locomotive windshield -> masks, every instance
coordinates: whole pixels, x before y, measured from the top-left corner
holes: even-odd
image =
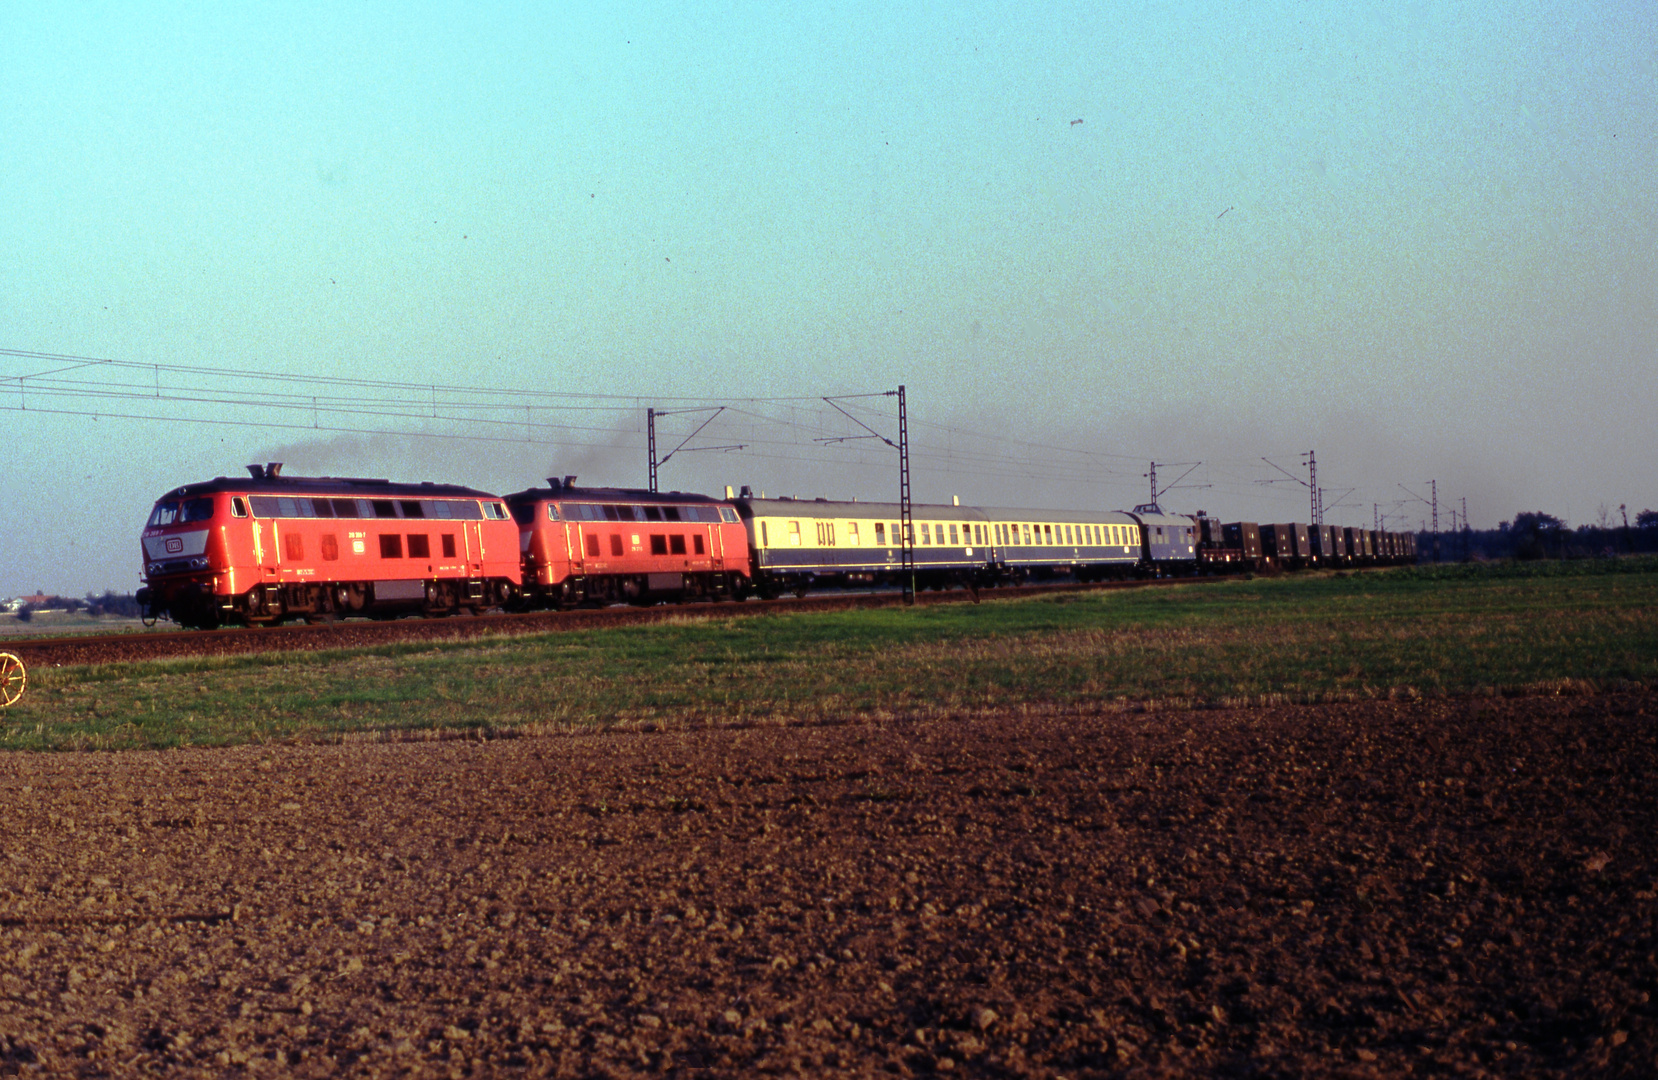
[[[177,525],[211,520],[214,506],[211,496],[179,500],[162,500],[155,505],[148,523],[150,527]]]

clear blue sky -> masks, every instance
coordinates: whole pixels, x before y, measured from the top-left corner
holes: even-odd
[[[1326,485],[1355,492],[1331,520],[1370,525],[1372,510],[1437,477],[1443,498],[1467,497],[1477,526],[1532,508],[1590,522],[1601,505],[1658,506],[1652,430],[1658,397],[1658,10],[1647,4],[1120,5],[938,4],[576,6],[55,4],[10,4],[0,16],[0,347],[166,364],[665,397],[824,394],[908,387],[919,436],[965,447],[982,432],[1148,460],[1201,461],[1212,487],[1170,502],[1263,521],[1304,510],[1304,492],[1253,483],[1313,447]],[[17,379],[39,365],[0,355],[0,418],[12,445],[0,473],[0,593],[136,587],[138,525],[159,492],[279,453],[303,471],[440,479],[511,491],[558,471],[642,486],[643,449],[494,454],[489,447],[366,437],[307,440],[281,430],[21,413]],[[890,498],[888,479],[753,455],[694,458],[670,483],[709,491],[726,482]],[[1126,506],[1144,497],[1127,464],[1090,485],[920,472],[918,497]]]

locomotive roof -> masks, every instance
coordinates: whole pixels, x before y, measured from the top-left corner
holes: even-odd
[[[646,489],[607,488],[601,487],[577,487],[573,483],[525,489],[505,497],[509,502],[539,499],[558,501],[645,504],[719,503],[723,500],[697,493],[681,492],[652,492]]]
[[[465,498],[496,499],[494,494],[462,486],[429,482],[401,483],[386,479],[335,477],[265,476],[254,478],[238,478],[218,477],[213,480],[184,485],[167,492],[162,498],[181,498],[224,492],[258,494],[319,495],[335,497],[394,498]]]

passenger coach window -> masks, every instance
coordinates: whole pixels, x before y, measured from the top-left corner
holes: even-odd
[[[874,524],[874,536],[876,546],[885,546],[885,536],[884,523],[878,522]]]
[[[789,521],[787,526],[788,530],[788,537],[789,545],[798,547],[801,543],[801,539],[800,526],[798,521]]]
[[[930,535],[930,527],[929,523],[922,522],[920,526],[920,544],[927,545],[931,544]]]

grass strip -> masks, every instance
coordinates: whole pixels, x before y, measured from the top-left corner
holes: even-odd
[[[364,737],[429,737],[630,723],[820,722],[1027,707],[1185,707],[1658,687],[1658,559],[1568,564],[1477,564],[1368,573],[1223,580],[1190,587],[1015,597],[993,594],[996,602],[732,619],[713,609],[654,625],[432,645],[426,642],[351,650],[156,661],[30,671],[28,694],[0,716],[0,749],[114,749]]]

